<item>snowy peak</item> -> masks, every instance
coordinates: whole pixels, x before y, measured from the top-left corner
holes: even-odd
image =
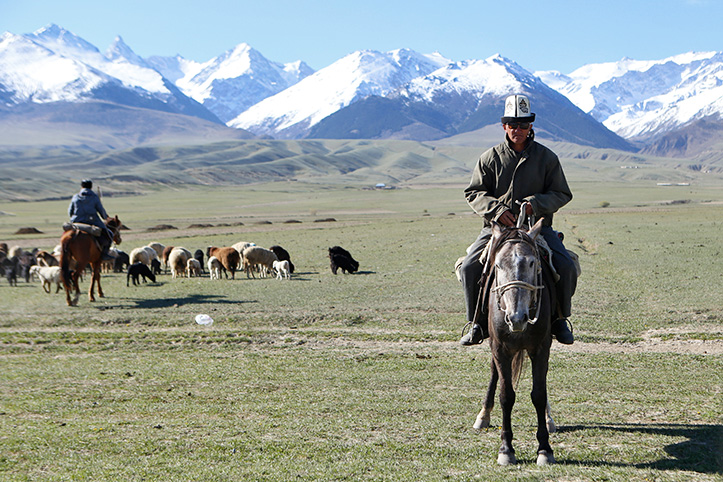
[[[402,49],[384,53],[372,50],[362,50],[351,53],[328,66],[305,78],[293,86],[258,103],[228,123],[229,126],[246,128],[258,134],[270,135],[291,138],[302,136],[312,126],[327,116],[356,101],[372,95],[383,96],[399,88],[418,76],[427,74],[437,69],[449,61],[438,55],[426,56],[408,49]]]
[[[254,104],[287,88],[314,71],[301,61],[286,65],[270,61],[246,43],[242,43],[203,64],[189,62],[177,56],[175,60],[159,57],[150,59],[151,64],[174,82],[188,96],[203,104],[225,122],[233,118]]]
[[[414,99],[424,99],[432,103],[437,97],[454,94],[472,94],[479,98],[485,95],[494,96],[500,96],[511,93],[529,90],[532,84],[541,82],[537,78],[514,62],[499,55],[495,55],[484,60],[476,60],[462,61],[451,63],[425,76],[412,79],[399,94]]]
[[[539,73],[540,77],[586,112],[615,132],[626,138],[646,138],[669,131],[701,118],[723,113],[723,52],[692,52],[654,61],[640,61],[626,58],[616,62],[586,65],[565,76],[548,73]]]
[[[117,36],[112,44],[110,45],[105,54],[106,58],[112,61],[128,62],[134,65],[146,68],[151,68],[146,61],[136,54],[123,40],[121,36]]]
[[[0,40],[0,89],[11,93],[3,98],[4,103],[11,105],[30,101],[39,103],[77,100],[85,94],[110,79],[101,72],[79,61],[59,55],[29,37],[7,33]]]
[[[39,44],[44,46],[57,54],[69,57],[83,57],[87,55],[100,55],[99,50],[93,45],[69,31],[54,24],[51,24],[38,30],[31,34],[26,34],[25,37]]]

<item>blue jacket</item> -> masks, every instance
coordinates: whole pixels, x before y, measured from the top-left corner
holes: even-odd
[[[83,188],[80,192],[74,195],[68,208],[68,212],[71,222],[91,224],[105,229],[105,220],[108,216],[99,198],[95,192],[90,189]]]

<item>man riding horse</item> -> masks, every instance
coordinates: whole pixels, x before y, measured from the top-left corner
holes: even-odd
[[[552,226],[553,214],[573,198],[558,158],[551,150],[535,141],[532,123],[535,119],[535,114],[531,112],[528,98],[523,95],[513,95],[506,98],[504,114],[501,120],[506,137],[502,143],[484,152],[475,167],[470,184],[465,190],[465,197],[472,209],[484,219],[484,227],[476,241],[467,249],[468,254],[458,267],[465,294],[467,320],[473,327],[459,340],[462,345],[480,344],[487,335],[487,317],[485,313],[477,314],[481,324],[474,321],[480,295],[480,282],[483,271],[483,265],[480,259],[492,235],[492,222],[509,227],[515,227],[518,216],[533,215],[544,220],[541,234],[553,252],[553,264],[560,278],[557,283],[558,303],[559,312],[552,323],[552,334],[560,343],[573,344],[574,337],[567,323],[571,313],[571,298],[576,288],[577,274],[575,265]],[[526,213],[520,213],[520,207],[526,201]],[[486,306],[482,302],[479,307],[486,312]]]
[[[112,242],[113,234],[109,231],[104,222],[108,217],[99,197],[92,189],[92,181],[88,179],[84,179],[81,183],[81,188],[80,192],[74,195],[69,205],[68,212],[71,222],[76,223],[83,223],[93,225],[101,228],[101,235],[97,238],[102,254],[102,259],[114,259],[107,254]]]

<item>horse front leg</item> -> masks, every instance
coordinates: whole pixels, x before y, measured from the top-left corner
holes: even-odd
[[[549,349],[543,353],[531,358],[532,362],[533,382],[531,396],[532,402],[536,410],[537,418],[537,431],[536,435],[538,442],[538,450],[537,465],[547,465],[555,462],[553,451],[549,443],[549,432],[548,428],[549,406],[547,395],[546,376],[547,376],[549,357]]]
[[[500,448],[497,461],[499,465],[511,465],[517,462],[514,449],[512,445],[513,436],[511,420],[511,416],[516,397],[513,385],[511,362],[511,358],[500,353],[494,355],[499,375],[500,383],[500,404],[502,411],[502,429],[501,434],[502,444]]]
[[[494,400],[499,376],[498,375],[494,361],[491,361],[491,376],[486,395],[484,401],[482,410],[479,413],[473,426],[474,429],[479,430],[490,427],[491,412],[494,406]]]

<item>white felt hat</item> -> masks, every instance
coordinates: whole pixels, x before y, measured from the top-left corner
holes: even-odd
[[[517,122],[534,122],[535,118],[535,114],[531,112],[529,100],[527,96],[518,94],[506,97],[504,114],[501,120],[502,123]]]

